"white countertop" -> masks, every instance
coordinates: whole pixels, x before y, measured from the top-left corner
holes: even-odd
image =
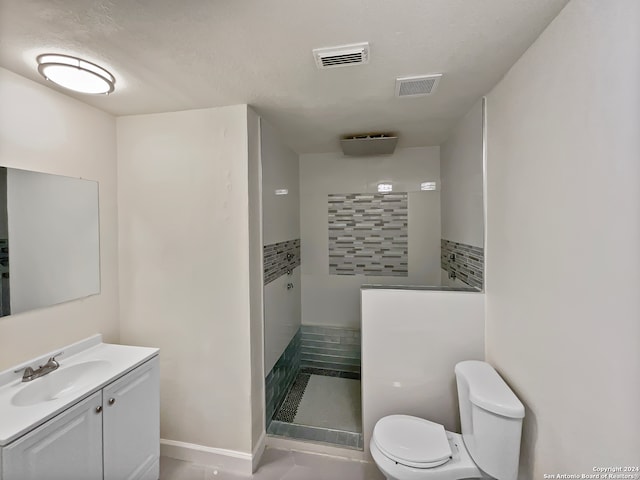
[[[129,346],[102,343],[101,335],[96,335],[77,343],[55,350],[33,360],[17,366],[0,373],[0,446],[5,446],[79,401],[95,392],[158,354],[159,350],[156,348]],[[85,379],[80,387],[74,390],[72,394],[26,406],[19,406],[12,404],[12,398],[23,389],[65,369],[81,363],[97,360],[108,361],[108,367],[99,370],[87,380]],[[28,382],[22,382],[22,371],[28,366],[35,368],[46,362],[49,356],[64,351],[57,359],[60,365],[58,369],[44,376]],[[17,374],[14,370],[21,370]]]

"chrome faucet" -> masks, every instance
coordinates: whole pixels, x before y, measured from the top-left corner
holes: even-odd
[[[63,354],[65,352],[60,352],[50,357],[46,364],[42,365],[36,370],[28,366],[24,371],[22,379],[22,382],[28,382],[45,375],[50,373],[55,370],[59,368],[60,364],[56,359],[56,357]]]

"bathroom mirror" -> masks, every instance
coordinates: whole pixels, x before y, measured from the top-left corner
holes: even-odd
[[[0,167],[0,272],[2,292],[0,300],[0,314],[4,316],[44,307],[100,293],[98,187],[97,182],[81,179],[11,168]]]

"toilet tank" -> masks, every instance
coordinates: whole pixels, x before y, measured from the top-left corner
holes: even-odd
[[[455,368],[463,441],[475,464],[486,473],[499,480],[517,480],[521,436],[524,407],[519,400],[500,376],[489,363],[478,361],[465,361],[457,364]]]

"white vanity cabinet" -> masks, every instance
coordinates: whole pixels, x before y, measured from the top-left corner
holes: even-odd
[[[1,469],[0,480],[157,480],[159,476],[159,372],[158,357],[156,356],[60,413],[43,424],[0,449]]]

